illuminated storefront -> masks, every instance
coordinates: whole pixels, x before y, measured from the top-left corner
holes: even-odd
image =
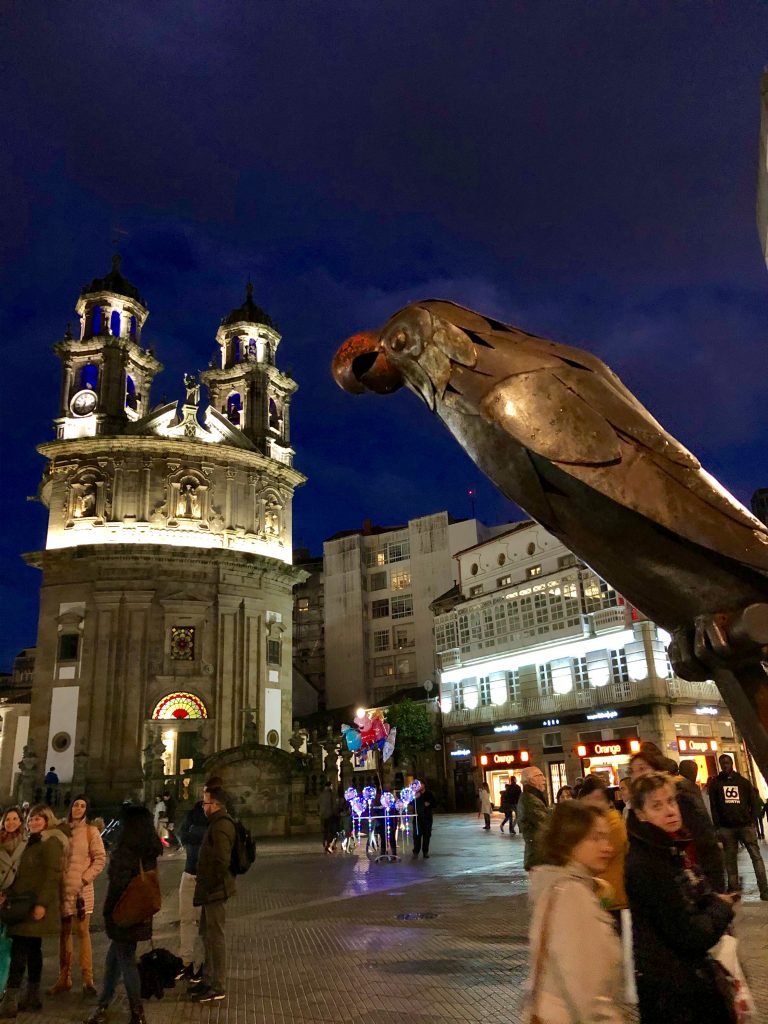
[[[530,763],[530,751],[523,749],[518,750],[489,752],[477,755],[477,765],[483,773],[483,779],[489,786],[493,805],[498,808],[501,801],[501,795],[506,785],[514,774],[519,780],[520,772]]]
[[[641,742],[639,738],[623,738],[579,744],[576,749],[577,756],[581,759],[582,773],[585,778],[589,774],[597,774],[603,776],[608,785],[617,786],[621,778],[628,775],[629,760],[635,754],[640,752]]]
[[[718,774],[717,758],[719,747],[718,741],[712,738],[691,736],[677,736],[677,746],[680,760],[693,760],[697,763],[699,771],[697,780],[701,785]]]

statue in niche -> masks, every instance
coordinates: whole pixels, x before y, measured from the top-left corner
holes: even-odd
[[[243,741],[243,745],[258,744],[258,730],[255,722],[253,709],[247,707],[244,711]]]
[[[249,361],[257,361],[257,344],[254,340],[250,340],[247,351],[247,357]]]
[[[195,480],[191,479],[187,479],[180,484],[176,513],[177,517],[199,519],[201,514],[200,497],[198,493],[199,483]]]
[[[282,509],[279,503],[274,497],[271,496],[266,499],[264,517],[264,531],[267,536],[277,537],[281,534],[280,517]]]
[[[185,404],[198,406],[200,394],[200,389],[195,376],[190,374],[184,373],[184,384],[186,392]]]
[[[73,505],[73,518],[93,518],[96,514],[96,506],[97,490],[96,485],[92,482],[85,482],[87,483],[74,484],[72,488],[74,496]]]

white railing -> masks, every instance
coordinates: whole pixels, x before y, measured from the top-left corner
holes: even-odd
[[[499,721],[506,721],[592,708],[609,708],[615,705],[630,703],[650,697],[653,693],[652,685],[643,681],[610,684],[585,690],[575,690],[568,694],[556,694],[524,698],[514,701],[507,701],[499,705],[487,705],[472,709],[455,710],[443,713],[444,727],[468,726]]]
[[[626,624],[626,611],[624,607],[610,607],[590,613],[588,617],[596,633],[623,628]]]
[[[685,699],[723,702],[721,695],[715,683],[711,681],[689,681],[675,677],[666,681],[668,695],[675,699]]]

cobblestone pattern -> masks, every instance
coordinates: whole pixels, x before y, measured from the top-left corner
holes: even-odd
[[[528,962],[526,885],[520,840],[480,829],[474,816],[438,817],[430,860],[406,858],[395,864],[372,864],[363,856],[323,855],[319,840],[264,841],[251,873],[238,880],[238,896],[228,904],[229,982],[227,1000],[203,1008],[187,1002],[182,988],[167,992],[163,1002],[151,1001],[146,1007],[149,1024],[289,1024],[394,1024],[442,1024],[449,1022],[500,1024],[521,1021]],[[768,1020],[768,904],[759,903],[748,860],[744,866],[745,899],[738,918],[744,964],[760,1006],[757,1022]],[[165,905],[156,922],[156,944],[176,950],[178,905],[174,895],[183,863],[177,855],[161,864]],[[90,1008],[75,992],[46,1000],[43,1014],[19,1016],[41,1024],[80,1021]],[[53,942],[46,949],[45,984],[52,982],[56,972],[56,950]],[[95,963],[102,963],[108,941],[101,930],[94,937]],[[110,1014],[117,1023],[128,1018],[123,995]],[[402,919],[413,914],[430,915],[420,919]],[[627,1023],[636,1021],[635,1013],[627,1012]]]

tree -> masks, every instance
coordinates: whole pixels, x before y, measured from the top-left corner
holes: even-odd
[[[435,741],[432,721],[424,703],[414,701],[409,698],[405,698],[396,704],[390,705],[386,714],[386,719],[392,728],[397,728],[395,756],[399,763],[402,759],[411,759],[416,755],[432,748]]]

